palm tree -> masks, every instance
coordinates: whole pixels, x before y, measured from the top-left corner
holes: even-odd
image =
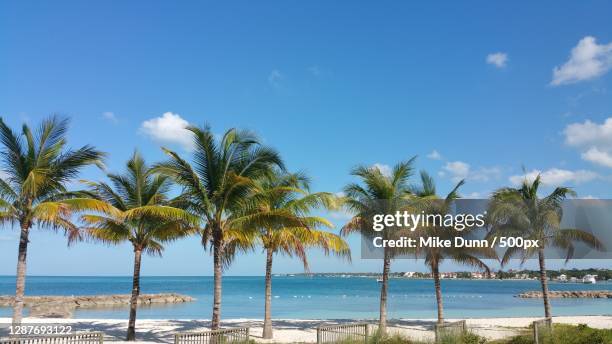
[[[394,167],[389,175],[384,174],[377,166],[359,166],[352,170],[351,174],[361,179],[362,184],[352,183],[347,185],[344,189],[344,206],[355,215],[342,227],[341,235],[348,235],[354,232],[359,232],[364,236],[370,238],[376,235],[387,239],[391,232],[386,230],[380,233],[373,231],[372,217],[376,214],[393,214],[403,208],[410,197],[410,187],[408,182],[413,170],[412,166],[414,158],[407,161],[398,163]],[[380,305],[379,329],[382,333],[386,333],[387,311],[387,297],[390,266],[391,260],[396,252],[385,247],[383,253],[383,266]]]
[[[127,341],[135,341],[135,326],[138,298],[140,294],[140,277],[142,253],[161,256],[164,248],[162,245],[192,233],[192,229],[197,225],[188,213],[183,210],[169,206],[168,193],[171,183],[167,176],[154,175],[152,169],[148,167],[139,153],[135,152],[126,165],[126,172],[122,174],[107,174],[110,184],[103,182],[94,182],[88,183],[91,189],[90,193],[91,197],[103,203],[92,202],[86,207],[81,207],[77,210],[83,211],[89,209],[95,212],[82,215],[80,219],[84,223],[83,236],[92,240],[114,245],[130,241],[134,254],[133,279],[127,335]]]
[[[222,270],[230,263],[234,253],[242,249],[251,247],[252,240],[241,233],[252,222],[260,227],[270,224],[265,220],[271,216],[259,214],[244,214],[251,201],[249,197],[255,187],[255,180],[271,173],[272,169],[276,167],[283,169],[283,163],[276,151],[261,145],[256,136],[250,132],[233,129],[227,130],[218,142],[208,126],[201,128],[192,126],[187,129],[193,134],[194,141],[193,164],[189,163],[178,154],[169,150],[164,150],[169,156],[169,161],[156,165],[156,171],[171,178],[183,188],[183,193],[175,204],[200,218],[205,225],[201,230],[202,243],[206,249],[210,245],[213,251],[214,285],[212,320],[211,329],[218,329],[220,325],[222,281]]]
[[[84,146],[76,150],[66,149],[66,134],[68,127],[68,120],[53,116],[43,121],[34,133],[28,125],[24,124],[20,134],[14,132],[0,117],[0,140],[3,146],[1,158],[3,176],[0,180],[0,222],[5,223],[19,223],[20,231],[16,277],[16,289],[13,310],[12,322],[15,326],[21,323],[24,303],[26,268],[26,260],[30,229],[35,225],[41,228],[64,229],[68,235],[74,235],[78,230],[71,221],[69,208],[63,201],[77,195],[67,191],[67,184],[72,181],[85,166],[95,164],[100,165],[104,154],[90,146]]]
[[[457,247],[453,246],[449,247],[422,247],[418,249],[418,256],[423,256],[426,264],[431,270],[433,278],[437,304],[438,324],[444,324],[442,293],[440,279],[440,265],[446,258],[455,262],[484,270],[489,275],[490,269],[478,256],[494,259],[498,257],[492,248],[473,248]],[[442,218],[451,212],[451,207],[454,201],[460,198],[458,190],[464,184],[464,180],[459,181],[445,198],[437,197],[435,183],[432,177],[425,171],[420,171],[421,185],[413,187],[412,191],[415,197],[413,207],[427,215],[438,215]],[[437,237],[441,240],[449,240],[453,243],[456,237],[465,237],[471,233],[466,229],[459,231],[451,226],[446,226],[442,223],[431,223],[426,227],[417,228],[415,232],[418,236]]]
[[[280,220],[277,224],[260,228],[257,234],[266,253],[265,296],[265,314],[263,330],[263,339],[272,339],[271,301],[272,295],[272,276],[273,256],[278,253],[291,257],[296,256],[302,261],[305,270],[308,271],[307,248],[312,247],[322,248],[326,254],[333,253],[350,259],[350,250],[348,245],[340,236],[316,228],[323,227],[330,228],[334,226],[323,217],[315,216],[310,216],[310,212],[317,208],[324,208],[329,209],[334,206],[335,198],[331,193],[309,193],[309,180],[302,174],[289,174],[276,171],[273,175],[260,179],[254,198],[257,211],[275,213],[279,215]]]
[[[526,178],[519,189],[508,187],[499,189],[492,195],[488,211],[488,221],[491,227],[490,237],[507,236],[521,237],[528,240],[538,240],[538,246],[526,249],[522,247],[511,247],[506,250],[502,259],[502,267],[514,256],[520,256],[521,264],[530,258],[537,254],[540,268],[540,278],[546,319],[551,319],[551,314],[547,281],[544,251],[546,247],[557,247],[567,251],[566,262],[572,258],[574,250],[574,242],[581,242],[592,248],[600,250],[604,248],[602,243],[590,233],[577,228],[560,228],[560,223],[563,215],[562,208],[562,202],[569,196],[574,196],[575,192],[567,187],[556,187],[547,197],[539,198],[538,191],[542,181],[539,174],[531,183]]]

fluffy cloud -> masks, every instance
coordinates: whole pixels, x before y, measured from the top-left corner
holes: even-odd
[[[593,79],[605,74],[612,66],[612,43],[606,44],[597,44],[596,39],[591,36],[586,36],[578,42],[578,44],[572,49],[569,60],[561,66],[553,68],[553,77],[551,84],[555,86]]]
[[[586,170],[579,170],[573,171],[555,168],[544,171],[538,170],[533,170],[522,175],[515,175],[508,178],[510,182],[515,185],[521,185],[524,180],[533,181],[539,175],[541,176],[541,180],[543,184],[551,186],[558,186],[565,183],[573,183],[578,184],[590,181],[599,177],[596,173]]]
[[[102,118],[113,123],[117,123],[118,122],[118,118],[116,116],[113,112],[103,112],[102,114]]]
[[[161,143],[180,144],[184,149],[191,150],[193,147],[193,137],[191,132],[186,129],[189,125],[189,123],[179,115],[171,112],[166,112],[161,116],[144,121],[141,125],[140,132],[154,140]]]
[[[499,178],[501,172],[499,168],[495,167],[483,167],[473,170],[469,164],[461,161],[455,161],[451,162],[447,162],[443,168],[444,171],[441,171],[440,176],[445,176],[447,173],[451,175],[451,181],[458,182],[463,179],[482,182],[486,182],[494,178]]]
[[[391,176],[392,172],[392,168],[388,165],[384,164],[376,163],[372,165],[372,167],[377,168],[378,168],[383,175],[387,176]]]
[[[608,118],[601,125],[588,120],[582,123],[574,123],[567,126],[564,131],[565,141],[568,145],[579,148],[582,152],[581,156],[584,160],[607,167],[612,167],[612,118]]]
[[[449,162],[442,168],[446,171],[450,173],[452,177],[451,177],[453,181],[457,182],[468,177],[470,170],[470,165],[464,162],[460,161],[455,161],[453,162]]]
[[[427,158],[434,160],[441,160],[442,158],[441,154],[436,150],[433,150],[432,152],[427,155]]]
[[[597,147],[592,147],[580,155],[584,160],[588,161],[607,167],[612,167],[612,156],[609,152],[599,150]]]
[[[487,55],[486,60],[487,63],[493,65],[498,68],[502,68],[506,66],[508,59],[507,53],[497,52],[496,53],[492,53]]]

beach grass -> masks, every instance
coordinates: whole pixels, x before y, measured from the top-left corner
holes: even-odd
[[[437,342],[416,340],[398,333],[383,335],[376,333],[368,339],[367,344],[535,344],[532,332],[526,332],[523,334],[503,339],[491,340],[468,331],[461,335],[451,335],[443,337]],[[583,324],[578,325],[554,324],[552,333],[540,341],[540,344],[612,344],[612,329],[595,329]],[[352,344],[363,343],[363,341],[346,340],[338,343],[341,344]]]

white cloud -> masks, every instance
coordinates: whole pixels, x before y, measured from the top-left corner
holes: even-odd
[[[508,177],[510,182],[515,185],[521,185],[525,179],[531,182],[540,174],[542,184],[553,186],[559,186],[565,183],[571,183],[578,184],[590,181],[599,177],[599,175],[594,172],[586,170],[578,170],[574,171],[555,168],[544,171],[538,170],[533,170],[522,175],[516,175]]]
[[[486,60],[487,63],[495,66],[498,68],[502,68],[506,66],[508,59],[507,53],[497,52],[496,53],[492,53],[487,55]]]
[[[484,199],[488,198],[487,195],[489,193],[485,192],[472,192],[465,195],[462,195],[462,198],[467,199]]]
[[[485,182],[490,180],[491,179],[496,179],[500,177],[501,173],[501,172],[500,168],[496,167],[483,167],[471,172],[468,178],[468,179],[476,181]]]
[[[481,167],[475,170],[471,168],[470,164],[460,161],[455,161],[451,162],[447,162],[443,168],[444,171],[440,171],[438,174],[443,178],[448,172],[453,182],[458,182],[463,179],[481,182],[486,182],[492,179],[499,178],[501,172],[499,168],[495,167]]]
[[[344,209],[340,209],[340,210],[329,211],[328,216],[333,220],[342,221],[346,221],[350,220],[353,216],[349,211]]]
[[[284,76],[279,70],[275,69],[273,70],[272,70],[268,77],[268,80],[269,84],[275,87],[279,87],[281,86],[281,82],[284,80]]]
[[[118,118],[116,116],[113,112],[104,112],[103,111],[102,116],[104,119],[113,123],[117,123],[118,122]]]
[[[582,159],[605,167],[612,167],[612,118],[607,118],[601,125],[588,120],[583,123],[574,123],[567,125],[564,131],[566,144],[578,148],[582,151],[581,155]]]
[[[605,74],[612,66],[612,43],[606,44],[597,44],[596,39],[591,36],[586,36],[580,40],[576,46],[572,49],[569,60],[559,67],[559,65],[553,69],[553,77],[551,84],[555,86],[593,79]]]
[[[371,166],[379,169],[381,173],[385,176],[391,176],[392,172],[392,168],[388,165],[384,164],[376,163]]]
[[[609,152],[599,150],[597,147],[592,147],[581,154],[582,159],[607,167],[612,167],[612,156]]]
[[[567,126],[564,131],[566,143],[572,146],[584,146],[588,145],[597,146],[604,146],[612,148],[612,117],[606,119],[601,125],[588,120],[583,123],[574,123]]]
[[[464,162],[460,161],[455,161],[453,162],[447,162],[443,169],[450,173],[453,181],[456,182],[467,178],[470,172],[470,165]]]
[[[154,140],[161,143],[179,144],[187,150],[193,149],[193,137],[191,132],[185,128],[190,124],[179,115],[171,112],[165,112],[162,116],[150,119],[145,121],[141,124],[140,131]]]
[[[442,158],[441,154],[436,150],[433,150],[432,152],[427,155],[427,158],[434,160],[441,160]]]

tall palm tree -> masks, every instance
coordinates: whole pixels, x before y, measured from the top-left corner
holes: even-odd
[[[186,211],[169,206],[168,193],[171,183],[168,177],[154,174],[151,168],[147,166],[144,160],[136,151],[126,165],[126,172],[122,174],[107,174],[110,183],[100,182],[90,182],[90,196],[101,203],[92,202],[86,207],[79,207],[78,211],[95,210],[80,217],[81,221],[84,225],[82,231],[83,237],[113,245],[129,242],[133,249],[134,255],[133,278],[127,337],[128,342],[135,340],[135,327],[138,298],[140,294],[140,277],[142,253],[161,256],[164,248],[162,245],[192,233],[197,223]]]
[[[273,258],[275,254],[280,253],[290,257],[297,256],[302,262],[306,271],[308,271],[308,263],[306,250],[311,247],[322,248],[326,255],[332,253],[350,259],[350,249],[347,243],[339,236],[318,228],[323,227],[332,228],[333,226],[329,221],[322,217],[309,215],[315,208],[324,208],[329,209],[334,206],[335,198],[331,193],[309,193],[309,180],[302,174],[289,174],[276,171],[277,172],[260,180],[253,198],[256,204],[255,211],[277,213],[281,221],[274,225],[259,228],[257,235],[266,253],[265,294],[265,313],[263,331],[263,339],[269,339],[273,338],[271,317],[272,275]]]
[[[72,181],[85,166],[96,164],[101,166],[104,154],[92,147],[87,145],[75,150],[68,149],[66,137],[69,120],[53,116],[41,122],[40,126],[34,131],[25,123],[20,134],[14,132],[0,117],[0,141],[3,147],[0,155],[3,175],[0,179],[0,223],[19,223],[20,229],[16,277],[16,289],[13,310],[12,322],[16,325],[21,324],[24,302],[27,253],[30,229],[36,224],[39,228],[61,229],[71,236],[78,232],[76,227],[71,221],[69,207],[62,201],[77,194],[67,191],[67,184]]]
[[[440,279],[440,264],[447,258],[457,263],[481,269],[490,275],[490,269],[479,257],[484,257],[493,259],[497,258],[495,251],[490,248],[473,248],[457,247],[453,246],[449,247],[423,247],[419,248],[418,256],[424,257],[425,264],[430,268],[433,278],[437,304],[437,320],[439,324],[444,324],[442,293]],[[421,184],[412,188],[415,199],[413,204],[414,208],[428,215],[439,215],[443,218],[446,214],[451,214],[451,207],[454,201],[460,197],[458,191],[460,187],[464,184],[464,180],[459,181],[452,190],[442,199],[436,193],[436,187],[433,178],[425,171],[420,172]],[[464,237],[470,235],[469,229],[458,231],[453,226],[444,226],[444,223],[431,223],[426,227],[417,228],[415,232],[417,236],[437,237],[441,240],[449,240],[453,243],[456,237]]]
[[[512,236],[532,240],[538,240],[539,247],[524,249],[520,247],[513,247],[506,250],[502,259],[502,267],[514,256],[520,256],[521,264],[537,254],[539,263],[541,284],[545,314],[545,318],[551,319],[551,314],[544,251],[546,247],[556,247],[566,250],[566,263],[573,255],[575,242],[581,242],[592,248],[600,250],[604,248],[602,243],[592,234],[577,228],[560,228],[562,216],[562,202],[569,196],[574,196],[575,192],[567,187],[557,187],[547,196],[540,198],[538,193],[541,182],[540,174],[531,182],[525,179],[519,188],[508,187],[497,190],[491,197],[488,212],[488,222],[491,227],[490,236]]]
[[[233,129],[227,130],[218,142],[208,126],[202,128],[192,126],[187,129],[193,134],[194,142],[193,165],[171,150],[164,150],[169,156],[169,161],[156,165],[156,171],[171,178],[183,188],[183,192],[176,204],[201,219],[205,226],[201,229],[202,243],[206,249],[209,245],[213,250],[214,290],[212,320],[211,329],[218,329],[220,325],[221,309],[222,277],[223,268],[230,263],[234,252],[244,247],[249,247],[249,237],[241,241],[241,230],[246,228],[248,223],[258,223],[259,227],[268,224],[265,219],[270,216],[258,214],[245,214],[245,208],[250,205],[250,196],[255,187],[255,180],[271,173],[273,168],[284,168],[282,160],[275,150],[261,145],[256,136],[250,132]]]
[[[386,175],[376,166],[359,166],[352,170],[351,174],[359,178],[361,182],[348,184],[344,189],[344,205],[354,216],[342,227],[341,235],[348,235],[354,232],[359,232],[366,237],[381,236],[386,240],[392,231],[374,232],[372,220],[374,214],[393,214],[397,211],[402,210],[411,196],[409,180],[413,170],[412,166],[414,158],[407,161],[396,164],[390,174]],[[379,331],[386,333],[388,283],[391,260],[395,252],[385,246],[383,253],[383,266],[380,302]]]

